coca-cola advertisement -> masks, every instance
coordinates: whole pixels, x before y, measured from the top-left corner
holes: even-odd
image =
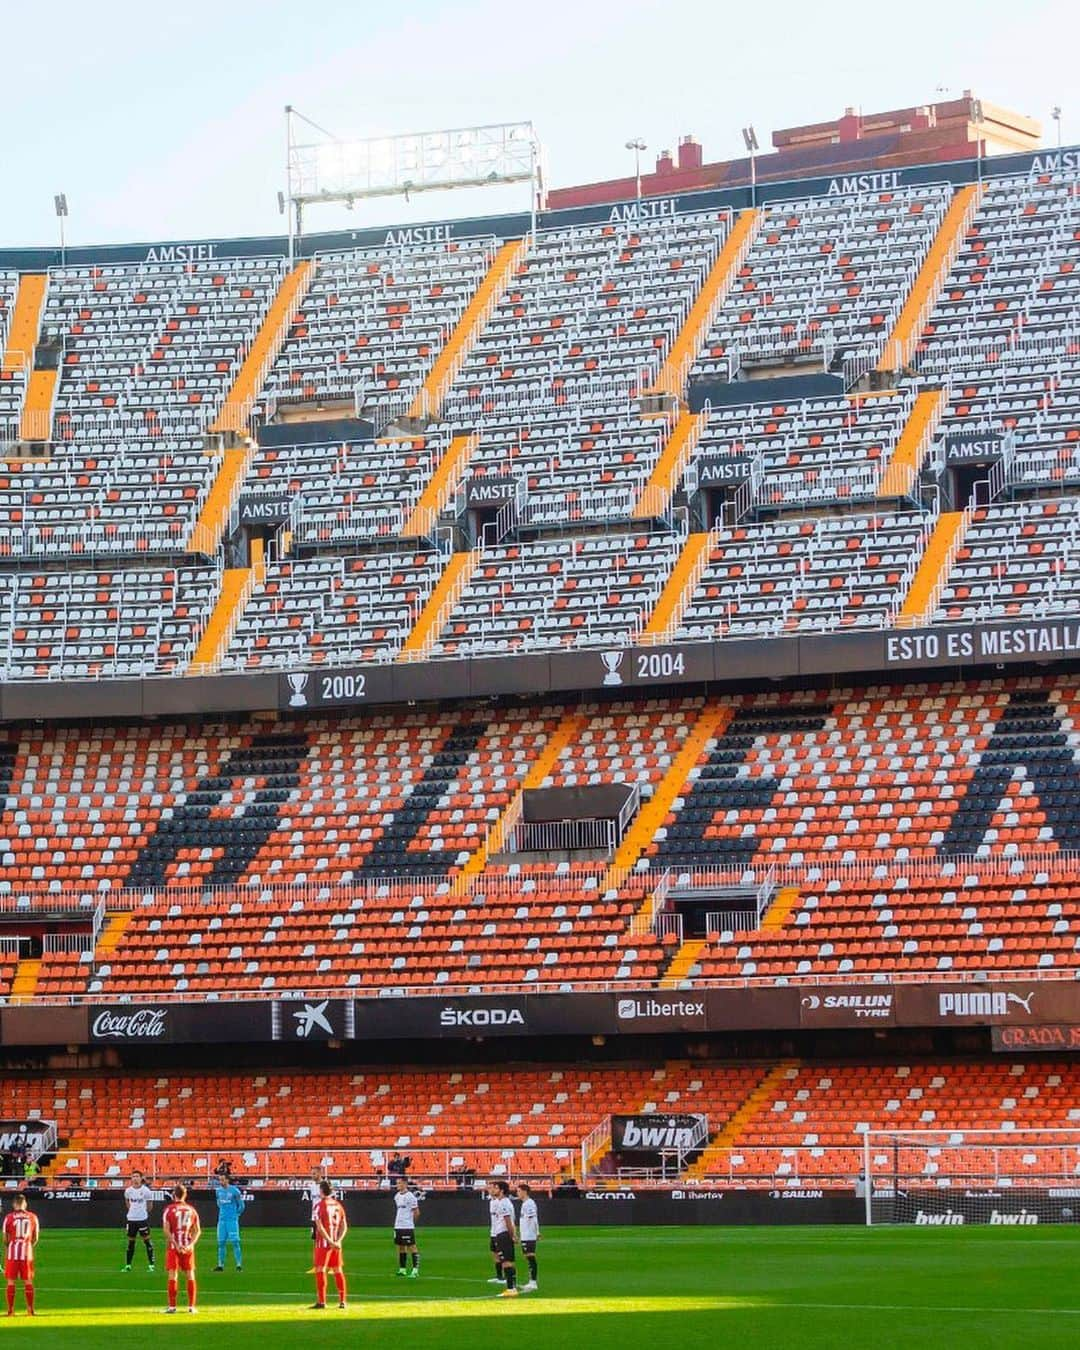
[[[164,1041],[168,1039],[168,1010],[164,1008],[140,1008],[133,1011],[106,1009],[92,1014],[90,1028],[91,1039],[97,1041]]]
[[[205,1042],[209,1043],[240,1042],[269,1039],[269,1020],[264,1004],[243,1002],[92,1006],[89,1011],[89,1041],[95,1044],[134,1045]]]

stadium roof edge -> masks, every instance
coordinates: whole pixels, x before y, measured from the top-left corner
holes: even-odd
[[[1051,172],[1058,169],[1080,170],[1080,146],[1074,146],[982,158],[792,179],[758,184],[756,191],[748,187],[707,189],[667,196],[656,196],[543,212],[538,217],[539,228],[652,218],[691,210],[738,210],[751,205],[751,193],[758,204],[792,197],[842,195],[945,182],[958,186],[993,175]],[[529,230],[530,214],[523,212],[491,216],[469,217],[310,234],[301,241],[301,256],[334,249],[432,242],[491,234],[506,238],[520,237]],[[286,236],[270,235],[219,239],[151,241],[67,247],[64,258],[69,265],[104,265],[127,262],[209,261],[217,258],[286,255],[288,247]],[[0,269],[38,271],[61,265],[60,249],[54,245],[0,249]]]

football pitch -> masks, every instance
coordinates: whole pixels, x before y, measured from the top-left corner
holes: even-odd
[[[245,1231],[245,1271],[216,1274],[213,1229],[199,1247],[199,1313],[165,1317],[165,1275],[148,1273],[140,1246],[131,1274],[121,1273],[124,1242],[122,1232],[54,1230],[43,1233],[37,1261],[38,1317],[24,1318],[21,1288],[5,1335],[37,1344],[83,1348],[170,1345],[289,1347],[360,1345],[390,1350],[500,1345],[519,1350],[559,1350],[563,1347],[713,1347],[725,1342],[746,1347],[954,1348],[1066,1346],[1080,1344],[1080,1228],[877,1229],[835,1228],[625,1228],[604,1226],[547,1231],[539,1244],[540,1290],[502,1301],[485,1281],[493,1274],[484,1229],[433,1229],[421,1234],[422,1272],[417,1281],[396,1278],[396,1254],[388,1231],[353,1228],[347,1243],[350,1308],[307,1311],[314,1295],[306,1230],[252,1229]]]

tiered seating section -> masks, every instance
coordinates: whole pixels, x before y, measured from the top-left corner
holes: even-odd
[[[367,442],[350,441],[263,447],[257,453],[247,484],[250,492],[287,493],[296,501],[293,531],[296,544],[308,546],[371,542],[400,536],[411,514],[446,449],[446,439],[435,436]]]
[[[422,655],[450,657],[625,643],[644,627],[677,559],[683,536],[649,526],[648,485],[664,476],[672,419],[642,416],[637,396],[656,381],[731,227],[728,214],[703,212],[541,231],[523,252],[437,408],[440,421],[404,439],[260,448],[242,486],[295,497],[284,547],[353,557],[284,558],[246,592],[246,610],[225,653],[226,670],[394,659],[445,565],[434,552],[372,559],[364,552],[410,534],[431,538],[434,515],[416,510],[456,434],[475,430],[476,441],[443,485],[442,502],[478,479],[511,477],[515,509],[489,527],[475,566]],[[993,429],[1007,434],[1005,492],[1064,492],[1080,478],[1076,244],[1080,210],[1075,174],[990,179],[897,393],[710,411],[693,455],[737,453],[754,457],[750,509],[805,518],[717,529],[688,605],[678,607],[681,636],[704,639],[891,625],[900,609],[935,517],[875,508],[920,383],[947,382],[948,402],[928,463],[940,466],[945,433]],[[0,561],[168,555],[171,566],[194,546],[213,547],[216,531],[196,529],[222,461],[203,444],[288,269],[281,258],[232,259],[57,268],[50,271],[40,333],[62,343],[51,458],[0,466]],[[693,373],[698,376],[813,357],[846,369],[876,359],[937,231],[952,191],[934,185],[877,194],[768,203],[740,273],[720,304]],[[385,423],[408,411],[492,265],[501,241],[490,237],[318,254],[312,283],[261,391],[265,411],[321,400]],[[1072,606],[1071,497],[1031,507],[1000,499],[978,513],[933,595],[935,621],[1062,614]],[[131,632],[112,633],[113,603],[96,612],[48,597],[43,621],[25,605],[3,669],[83,675],[182,670],[207,614],[201,589],[193,606],[160,581],[169,568],[131,574],[123,564],[108,575],[138,601]],[[19,372],[0,377],[0,423],[14,425],[22,400]],[[18,277],[0,275],[0,343],[7,341]],[[100,590],[97,572],[48,583],[80,597]],[[565,536],[515,543],[510,530]],[[4,578],[5,605],[25,583]],[[692,455],[682,481],[692,489],[697,468]]]
[[[265,398],[270,407],[296,402],[343,401],[380,427],[406,411],[486,273],[496,252],[497,242],[491,237],[426,245],[401,245],[316,254],[314,281],[265,386]]]
[[[177,1174],[206,1176],[224,1154],[251,1186],[299,1185],[316,1165],[358,1188],[381,1185],[389,1152],[399,1150],[411,1156],[414,1177],[453,1187],[455,1174],[469,1167],[479,1176],[527,1177],[545,1183],[580,1166],[580,1144],[609,1114],[648,1111],[705,1113],[714,1137],[725,1139],[689,1167],[689,1180],[742,1188],[850,1187],[864,1165],[861,1136],[866,1130],[995,1129],[1031,1140],[1031,1132],[1075,1127],[1080,1081],[1074,1063],[1026,1062],[941,1062],[882,1065],[815,1063],[753,1066],[687,1062],[501,1069],[372,1069],[359,1072],[183,1073],[100,1075],[82,1072],[50,1077],[6,1075],[0,1090],[0,1106],[9,1117],[56,1119],[63,1144],[49,1170],[54,1185],[80,1184],[88,1177],[121,1187],[135,1166],[160,1182]],[[1016,1148],[997,1160],[999,1187],[1074,1180],[1052,1151]],[[941,1187],[953,1166],[947,1151],[907,1150],[902,1164],[911,1183]],[[875,1167],[891,1167],[891,1158],[875,1159]]]
[[[446,557],[431,551],[414,553],[392,552],[353,557],[330,556],[286,561],[271,565],[246,605],[221,664],[224,670],[256,670],[271,667],[301,668],[330,664],[379,662],[394,659],[411,632],[445,565]]]
[[[1066,973],[1080,968],[1073,855],[1080,847],[1079,697],[1073,680],[1061,678],[817,694],[599,701],[568,713],[561,707],[432,712],[206,728],[25,732],[11,742],[5,826],[0,835],[0,900],[50,894],[58,907],[105,903],[131,917],[108,953],[49,962],[39,976],[39,997],[308,989],[648,982],[663,975],[672,954],[650,929],[651,895],[663,875],[692,880],[717,865],[759,879],[780,868],[779,887],[797,891],[758,931],[713,931],[687,978],[878,977],[978,970]],[[666,817],[642,838],[630,872],[601,863],[484,857],[486,840],[555,736],[557,751],[531,786],[584,787],[620,781],[639,785],[645,802],[661,791]],[[680,754],[702,725],[695,761]]]
[[[868,1129],[897,1131],[937,1129],[1021,1131],[1075,1128],[1077,1119],[1076,1096],[1080,1081],[1075,1064],[1066,1061],[1045,1063],[854,1065],[794,1065],[780,1071],[765,1098],[741,1126],[731,1147],[708,1154],[690,1173],[738,1185],[805,1186],[850,1186],[864,1167],[861,1134]],[[1060,1157],[1074,1150],[1034,1150],[1018,1146],[997,1157],[998,1172],[987,1179],[1005,1187],[1046,1184],[1048,1167],[1052,1184],[1075,1184],[1074,1173],[1061,1171]],[[957,1165],[969,1171],[972,1159],[951,1158],[947,1147],[935,1156],[925,1149],[904,1150],[899,1164],[912,1184],[938,1185]],[[873,1172],[891,1174],[893,1158],[873,1155]]]
[[[561,405],[574,406],[616,388],[628,393],[649,386],[680,328],[728,231],[728,214],[687,214],[631,223],[600,224],[539,232],[452,388],[444,415],[482,413],[489,421]]]
[[[9,680],[94,678],[106,675],[118,677],[180,674],[189,666],[221,586],[217,568],[188,566],[180,568],[124,569],[108,572],[0,572],[0,621],[7,645],[0,653],[0,678]]]
[[[698,444],[698,454],[736,453],[753,457],[760,482],[754,485],[753,506],[773,508],[827,506],[876,497],[883,472],[890,460],[911,408],[911,395],[896,393],[873,398],[808,399],[792,406],[760,404],[743,407],[712,409]]]
[[[979,621],[1075,614],[1080,593],[1080,497],[1003,503],[975,512],[940,594],[934,616],[940,622]]]
[[[685,540],[675,533],[662,535],[604,534],[590,537],[546,539],[479,550],[477,564],[451,611],[429,654],[433,656],[494,656],[567,647],[622,646],[644,627]]]
[[[920,339],[919,368],[941,373],[971,364],[986,363],[1013,355],[1022,359],[1029,347],[1035,357],[1061,348],[1076,337],[1076,311],[1080,290],[1080,272],[1076,267],[1077,232],[1080,228],[1080,195],[1075,174],[1048,173],[1035,178],[991,178],[939,301]]]
[[[1052,173],[1033,178],[996,178],[987,183],[983,198],[940,298],[922,333],[916,360],[926,378],[948,380],[952,392],[942,432],[998,432],[1010,438],[1007,483],[1016,491],[1073,485],[1080,477],[1076,452],[1080,449],[1080,395],[1076,372],[1080,341],[1076,318],[1080,286],[1076,247],[1080,238],[1080,196],[1075,175]]]
[[[713,529],[707,559],[678,623],[677,636],[695,641],[839,629],[890,627],[902,603],[929,532],[928,517],[914,512],[869,514],[780,520],[773,523]]]
[[[230,258],[203,262],[123,264],[51,269],[42,324],[43,333],[57,332],[63,341],[63,372],[56,397],[56,434],[60,440],[113,441],[120,426],[136,441],[155,435],[158,425],[194,433],[206,426],[222,403],[287,269],[283,258]]]
[[[54,1120],[69,1145],[58,1154],[53,1178],[63,1184],[89,1174],[121,1184],[137,1165],[152,1177],[168,1174],[182,1152],[192,1173],[207,1172],[191,1155],[209,1147],[233,1159],[236,1171],[254,1184],[300,1184],[316,1164],[359,1186],[378,1186],[390,1150],[408,1151],[414,1176],[452,1183],[452,1174],[468,1166],[483,1180],[490,1176],[532,1177],[545,1182],[578,1166],[581,1140],[612,1111],[648,1109],[702,1112],[717,1120],[730,1114],[762,1076],[755,1067],[697,1067],[675,1062],[654,1066],[548,1067],[530,1070],[464,1070],[377,1069],[354,1073],[99,1075],[80,1073],[50,1079],[6,1077],[0,1092],[0,1107],[22,1118],[35,1112]]]
[[[718,314],[692,373],[695,378],[732,374],[749,365],[778,365],[802,360],[831,363],[836,357],[878,355],[935,235],[951,195],[947,187],[929,186],[862,196],[842,196],[770,203],[763,208],[763,221],[734,286]]]

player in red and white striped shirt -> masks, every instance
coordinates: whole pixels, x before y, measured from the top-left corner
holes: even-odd
[[[12,1211],[4,1218],[3,1229],[5,1244],[5,1270],[8,1316],[14,1316],[15,1287],[17,1281],[22,1280],[27,1312],[29,1316],[34,1316],[34,1250],[39,1237],[39,1225],[37,1217],[28,1209],[25,1194],[14,1195]]]
[[[349,1229],[343,1205],[333,1196],[331,1182],[323,1180],[319,1185],[321,1197],[314,1211],[315,1243],[314,1252],[314,1270],[316,1282],[316,1301],[311,1307],[322,1310],[326,1305],[327,1271],[332,1271],[339,1297],[339,1308],[346,1309],[346,1283],[343,1265],[343,1241]]]
[[[186,1201],[187,1191],[185,1185],[177,1184],[171,1191],[173,1201],[166,1208],[163,1215],[163,1225],[166,1242],[166,1260],[168,1299],[167,1313],[176,1313],[176,1307],[179,1275],[182,1271],[187,1277],[188,1311],[193,1314],[196,1310],[196,1281],[195,1248],[201,1234],[201,1224],[196,1210]]]

